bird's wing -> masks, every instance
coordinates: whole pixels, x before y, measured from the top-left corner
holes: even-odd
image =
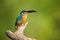
[[[17,18],[15,24],[16,26],[18,23],[22,18],[22,14],[20,14]]]

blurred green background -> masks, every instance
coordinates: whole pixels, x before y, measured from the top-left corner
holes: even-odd
[[[6,30],[8,29],[14,32],[15,30],[15,25],[14,27],[16,17],[19,15],[20,11],[25,10],[33,9],[39,11],[36,13],[32,14],[28,14],[28,19],[26,20],[30,23],[27,25],[27,27],[24,32],[25,35],[29,37],[36,38],[38,40],[60,40],[60,0],[0,0],[0,40],[10,40],[5,34]]]

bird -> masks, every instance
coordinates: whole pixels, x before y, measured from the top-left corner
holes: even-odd
[[[26,20],[27,18],[27,14],[29,13],[38,12],[35,10],[22,10],[16,19],[15,26],[17,26],[17,27],[22,25]]]

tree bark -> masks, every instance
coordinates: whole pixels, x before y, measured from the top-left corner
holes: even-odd
[[[6,35],[12,40],[37,40],[33,38],[30,38],[24,35],[24,30],[26,27],[28,23],[27,21],[26,23],[18,27],[16,31],[13,33],[12,31],[8,30],[6,31]]]

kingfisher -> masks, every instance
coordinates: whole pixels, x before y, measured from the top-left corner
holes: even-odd
[[[27,13],[29,13],[38,12],[35,10],[22,10],[16,19],[15,26],[17,26],[17,27],[22,25],[26,20],[27,18]]]

